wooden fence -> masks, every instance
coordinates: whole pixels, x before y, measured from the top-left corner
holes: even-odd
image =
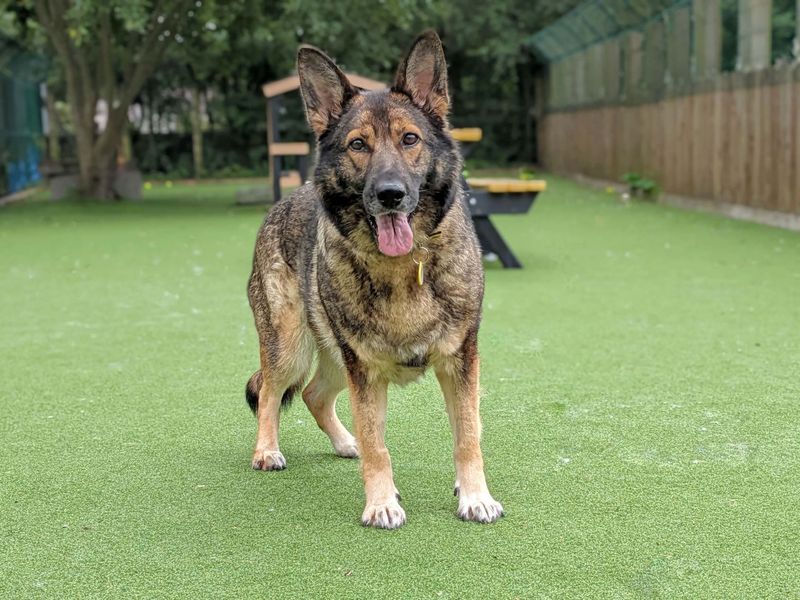
[[[794,10],[796,33],[793,50],[774,45],[770,29],[775,7],[772,0],[682,0],[653,2],[650,16],[638,22],[622,8],[591,0],[533,37],[532,46],[549,62],[545,78],[540,81],[540,98],[545,99],[537,121],[540,161],[552,170],[619,182],[624,173],[635,172],[656,180],[665,192],[723,203],[800,215],[800,30],[800,0]],[[562,55],[557,52],[566,33],[597,30],[600,8],[624,25],[603,38],[586,36]],[[722,37],[731,31],[731,19],[738,23],[732,45]]]
[[[617,181],[627,172],[637,172],[655,179],[664,190],[671,193],[784,212],[800,214],[800,67],[787,67],[767,71],[721,74],[692,93],[649,103],[629,105],[610,105],[549,112],[541,119],[539,135],[541,160],[549,169]]]

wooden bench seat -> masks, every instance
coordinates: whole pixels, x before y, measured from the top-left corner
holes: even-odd
[[[471,189],[482,189],[487,191],[492,194],[526,194],[542,192],[546,190],[546,181],[542,180],[520,180],[501,178],[468,178],[467,182]]]
[[[475,143],[481,141],[482,137],[482,129],[478,127],[471,127],[469,128],[455,128],[451,130],[451,135],[456,141],[470,143]]]
[[[269,156],[306,156],[310,154],[310,145],[305,142],[273,142],[268,145]]]
[[[546,182],[542,180],[519,180],[507,178],[470,178],[462,181],[467,193],[466,199],[479,240],[484,254],[492,253],[497,256],[505,268],[520,268],[521,264],[506,243],[490,219],[491,215],[504,214],[523,214],[529,211],[539,193],[546,189]]]

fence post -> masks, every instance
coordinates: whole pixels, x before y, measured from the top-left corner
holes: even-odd
[[[738,40],[739,56],[739,70],[748,71],[763,69],[769,66],[771,62],[771,36],[772,0],[739,0],[739,36]]]
[[[632,101],[638,101],[641,97],[642,65],[643,60],[642,53],[642,45],[643,35],[637,31],[631,31],[627,36],[625,41],[627,50],[626,83],[626,98]]]
[[[722,40],[721,13],[721,5],[720,0],[707,0],[692,3],[694,23],[694,46],[695,50],[694,65],[694,75],[701,79],[710,78],[719,73],[721,66]]]
[[[794,54],[794,58],[799,60],[800,56],[800,0],[797,0],[796,5],[795,19],[796,27],[796,31],[795,38],[793,46]]]

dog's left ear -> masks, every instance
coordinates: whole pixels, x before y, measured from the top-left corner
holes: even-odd
[[[438,116],[442,121],[446,121],[449,105],[446,61],[441,41],[436,32],[431,30],[423,33],[415,40],[407,56],[398,69],[394,85],[394,89],[408,94],[416,105]]]

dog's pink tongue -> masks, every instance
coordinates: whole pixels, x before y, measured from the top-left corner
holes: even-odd
[[[399,213],[378,215],[376,218],[378,234],[378,246],[380,251],[384,254],[388,256],[394,257],[406,255],[411,251],[413,244],[413,234],[409,224],[407,215]]]

